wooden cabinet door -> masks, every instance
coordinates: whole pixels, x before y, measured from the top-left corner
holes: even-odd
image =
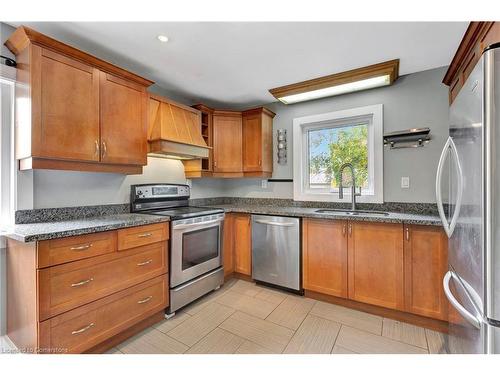
[[[107,163],[118,164],[145,165],[147,152],[147,97],[145,87],[100,71],[100,104],[101,126],[101,161]]]
[[[444,276],[447,271],[447,240],[444,231],[439,227],[412,225],[405,225],[404,253],[405,273],[405,310],[412,313],[442,320],[447,320],[447,311],[448,303],[443,291],[442,282]]]
[[[403,290],[403,229],[402,224],[374,223],[361,222],[349,222],[348,229],[349,234],[348,241],[348,254],[349,298],[358,301],[394,309],[403,310],[404,305]]]
[[[248,115],[244,115],[242,124],[243,130],[243,172],[256,172],[261,171],[262,167],[262,115],[258,113],[256,114]]]
[[[84,161],[99,161],[99,71],[92,67],[81,62],[33,45],[32,50],[33,57],[32,84],[32,155],[36,157]]]
[[[246,275],[251,275],[251,222],[249,214],[235,214],[234,217],[233,227],[234,231],[234,271]]]
[[[242,120],[241,115],[227,115],[217,114],[213,116],[213,142],[214,164],[213,166],[214,172],[220,172],[233,173],[242,172]]]
[[[347,282],[348,267],[347,264],[347,221],[308,219],[303,219],[303,285],[304,289],[344,298],[348,297]]]
[[[224,219],[223,238],[223,257],[224,277],[234,272],[234,216],[231,214],[226,214]]]

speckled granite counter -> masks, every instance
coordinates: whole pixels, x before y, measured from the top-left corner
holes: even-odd
[[[152,215],[138,214],[129,214],[122,214],[98,216],[59,221],[43,222],[20,224],[14,225],[1,235],[3,235],[9,238],[24,242],[28,242],[59,238],[77,235],[107,231],[116,229],[169,221],[170,217]]]
[[[358,214],[354,216],[339,212],[325,214],[315,212],[318,208],[313,208],[286,206],[281,207],[264,205],[260,206],[256,205],[222,204],[214,204],[209,206],[223,209],[227,212],[234,212],[259,214],[298,217],[304,217],[337,220],[343,220],[347,219],[352,220],[363,221],[412,224],[442,226],[439,216],[428,215],[390,212],[388,216],[379,216]]]

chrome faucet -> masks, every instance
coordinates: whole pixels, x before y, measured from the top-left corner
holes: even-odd
[[[343,199],[343,187],[342,183],[343,177],[343,172],[345,168],[349,168],[351,172],[352,183],[351,192],[351,196],[352,200],[351,204],[351,208],[353,211],[356,210],[356,196],[361,196],[361,193],[356,193],[355,179],[355,175],[353,165],[350,163],[344,163],[340,168],[340,176],[339,195],[339,199]]]

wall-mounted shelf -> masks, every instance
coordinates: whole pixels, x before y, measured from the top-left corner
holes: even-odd
[[[414,148],[421,147],[425,144],[429,142],[431,138],[429,128],[413,128],[410,129],[388,133],[384,134],[383,138],[384,140],[384,146],[388,146],[392,149],[407,148]]]

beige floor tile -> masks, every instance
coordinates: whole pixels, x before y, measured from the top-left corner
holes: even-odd
[[[125,354],[180,354],[185,352],[188,348],[188,347],[159,331],[152,328],[150,328],[118,345],[118,349]]]
[[[336,342],[335,344],[352,351],[363,354],[428,354],[427,350],[410,345],[381,336],[369,333],[365,331],[346,326],[342,326]]]
[[[296,296],[287,296],[283,302],[265,319],[269,321],[291,329],[296,330],[314,306],[316,301],[308,298]]]
[[[447,354],[446,344],[445,340],[446,336],[447,335],[442,333],[427,329],[425,329],[426,336],[429,350],[430,354]]]
[[[242,345],[238,348],[235,354],[275,354],[274,352],[248,340],[245,340]]]
[[[105,354],[124,354],[116,347],[113,348],[104,353]]]
[[[194,315],[196,314],[213,302],[214,302],[220,297],[226,293],[230,288],[224,288],[224,286],[219,289],[215,291],[213,291],[191,303],[180,310],[181,312],[186,313],[190,315]]]
[[[220,325],[220,327],[238,336],[242,337],[276,353],[280,353],[286,346],[294,334],[294,331],[276,324],[266,321],[242,312],[236,312],[229,318]]]
[[[241,346],[244,341],[244,339],[237,336],[229,332],[219,328],[216,328],[192,347],[192,348],[188,350],[187,354],[232,354]]]
[[[190,317],[190,315],[181,311],[180,312],[176,312],[176,314],[172,317],[168,319],[165,319],[162,321],[153,326],[153,328],[155,328],[164,333],[168,332],[177,326]]]
[[[252,282],[250,282],[243,280],[238,280],[229,288],[231,292],[234,292],[246,295],[252,297],[253,297],[259,293],[262,289],[263,288],[259,286]]]
[[[185,320],[179,325],[168,332],[168,335],[188,346],[192,346],[229,317],[235,310],[226,306],[221,305],[217,303],[211,303],[199,312]]]
[[[279,291],[269,288],[262,288],[262,289],[259,293],[255,295],[255,298],[261,299],[270,302],[279,304],[279,303],[283,302],[283,300],[290,294],[283,292]]]
[[[293,354],[327,354],[331,352],[340,329],[340,324],[335,322],[312,315],[308,315],[304,320],[287,346],[284,351],[284,353]]]
[[[355,352],[345,348],[339,345],[335,345],[331,353],[334,354],[359,354]]]
[[[265,300],[259,299],[243,294],[232,292],[232,289],[217,299],[217,303],[239,310],[262,319],[264,319],[278,306],[278,302],[270,302]]]
[[[376,334],[380,335],[382,331],[382,323],[383,319],[381,317],[370,314],[364,312],[358,311],[341,306],[319,301],[318,301],[313,308],[310,313],[323,318],[335,321],[342,324]]]
[[[401,322],[386,318],[383,318],[383,326],[382,335],[391,339],[403,342],[412,345],[427,349],[427,342],[424,328],[418,327],[407,323]]]

